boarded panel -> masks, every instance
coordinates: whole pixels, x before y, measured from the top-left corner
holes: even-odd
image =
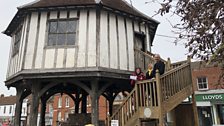
[[[54,61],[55,49],[46,49],[46,53],[45,60],[44,68],[53,68],[54,66]]]
[[[120,60],[119,60],[120,62],[120,69],[125,70],[127,70],[127,48],[125,30],[124,19],[122,17],[118,17],[118,25],[119,41],[119,52],[120,58],[119,56]]]
[[[60,18],[67,18],[67,11],[60,11]]]
[[[48,18],[53,19],[57,19],[57,11],[53,11],[51,12],[50,13],[50,17]]]
[[[66,67],[74,67],[75,57],[75,49],[73,48],[69,49],[67,49],[67,53],[66,62]]]
[[[46,26],[47,18],[47,13],[43,12],[42,14],[41,12],[40,24],[38,40],[37,49],[35,64],[35,69],[37,69],[41,68],[42,62],[43,58],[42,60],[43,55],[43,51],[45,43]]]
[[[135,67],[134,62],[134,39],[133,35],[134,35],[133,31],[132,24],[131,20],[127,20],[127,32],[128,44],[128,48],[129,62],[128,60],[129,64],[129,70],[134,71]]]
[[[30,69],[32,68],[32,64],[33,60],[34,52],[36,37],[37,28],[38,18],[38,13],[34,12],[33,12],[31,16],[30,27],[28,39],[27,48],[26,47],[27,51],[26,50],[25,64],[24,69]]]
[[[117,69],[118,67],[118,51],[117,38],[116,23],[116,19],[114,14],[110,14],[110,22],[109,26],[110,24],[110,30],[109,28],[110,32],[110,67],[113,68]]]
[[[77,18],[77,11],[75,10],[73,10],[69,12],[69,17],[72,18]]]
[[[109,58],[108,49],[109,51],[108,46],[108,28],[107,13],[104,11],[102,11],[101,14],[100,19],[101,17],[100,22],[100,66],[105,67],[109,67]]]
[[[81,11],[80,12],[79,27],[79,38],[78,45],[79,49],[78,54],[77,67],[85,67],[85,62],[86,46],[86,41],[87,37],[86,39],[87,30],[86,32],[87,28],[87,11],[83,11],[85,10]]]
[[[96,66],[96,12],[94,11],[90,11],[89,14],[89,24],[88,39],[88,67]]]
[[[63,67],[64,55],[64,49],[58,49],[57,54],[56,67],[57,68],[62,68]]]

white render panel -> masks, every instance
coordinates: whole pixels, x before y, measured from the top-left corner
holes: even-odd
[[[66,64],[66,68],[73,67],[74,67],[75,57],[75,48],[70,48],[72,49],[68,48],[67,51]]]
[[[109,62],[108,47],[108,26],[107,17],[107,13],[104,11],[101,12],[100,21],[100,66],[105,67],[109,67]]]
[[[96,11],[90,11],[89,14],[89,24],[88,39],[88,67],[96,66]]]
[[[139,32],[141,32],[139,30],[139,26],[138,22],[134,21],[134,31]]]
[[[87,11],[83,10],[84,11],[80,11],[79,27],[79,34],[78,49],[79,49],[78,54],[77,67],[85,67],[85,62],[86,46],[86,38],[87,40],[86,36],[87,30],[86,32],[87,26]]]
[[[53,19],[57,19],[57,11],[53,11],[51,12],[50,13],[50,17],[48,18]]]
[[[147,48],[146,46],[147,51],[151,52],[151,46],[150,42],[151,44],[150,39],[149,32],[149,28],[150,27],[146,26],[146,33],[145,31],[146,37],[146,42]]]
[[[37,50],[35,62],[35,69],[40,69],[42,64],[43,51],[45,43],[45,36],[46,32],[45,32],[46,30],[47,14],[46,12],[42,12],[41,15],[40,21],[39,36],[38,35],[39,40],[38,38]]]
[[[9,78],[7,77],[11,76],[11,72],[12,58],[12,51],[13,39],[11,39],[10,52],[9,54],[8,65],[6,78]]]
[[[64,49],[58,49],[57,54],[56,67],[57,68],[62,68],[63,67],[64,55]]]
[[[14,74],[18,72],[18,64],[19,60],[17,59],[19,59],[19,55],[17,54],[16,54],[14,59],[15,61],[14,70]]]
[[[54,66],[54,59],[55,49],[46,49],[45,63],[44,68],[53,68]]]
[[[125,31],[124,18],[120,17],[118,17],[118,25],[119,41],[119,47],[120,63],[120,69],[125,70],[127,70],[127,48]]]
[[[25,23],[25,28],[23,32],[22,30],[22,35],[24,36],[22,40],[21,38],[21,43],[19,44],[22,44],[22,47],[20,51],[21,53],[20,64],[19,69],[21,70],[22,69],[22,65],[24,61],[23,61],[25,49],[26,42],[27,30],[29,20],[29,16],[27,16]]]
[[[20,43],[19,52],[18,56],[18,60],[17,63],[18,61],[17,66],[17,71],[20,71],[21,69],[22,60],[22,56],[24,53],[23,54],[23,49],[26,38],[25,34],[26,36],[26,19],[23,23],[21,36]]]
[[[77,18],[77,11],[75,10],[73,10],[69,12],[69,17],[72,18]]]
[[[67,11],[60,11],[60,18],[67,18]]]
[[[128,38],[127,36],[128,40],[128,47],[129,61],[128,60],[129,64],[129,69],[130,71],[134,71],[135,67],[134,62],[134,36],[132,35],[134,35],[133,31],[132,24],[131,20],[127,20],[126,23],[127,21],[127,34]]]
[[[116,32],[117,34],[116,27],[116,19],[114,14],[110,14],[110,25],[109,23],[110,27],[110,67],[116,69],[118,68],[118,49],[117,40],[117,36]]]
[[[32,68],[32,64],[34,53],[35,44],[36,38],[37,27],[38,19],[38,14],[37,12],[33,12],[31,16],[30,27],[28,39],[27,48],[25,60],[25,64],[24,69],[30,69]]]

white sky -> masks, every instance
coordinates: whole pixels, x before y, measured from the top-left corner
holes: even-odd
[[[176,45],[172,42],[175,40],[171,38],[161,37],[156,35],[153,44],[152,52],[154,53],[158,53],[160,54],[162,58],[167,59],[169,56],[171,59],[171,61],[177,61],[184,60],[186,59],[186,55],[185,55],[187,52],[183,44],[178,44]],[[1,42],[0,51],[0,94],[11,95],[15,95],[16,93],[15,88],[10,88],[10,90],[7,89],[4,82],[6,78],[7,67],[10,48],[11,38],[3,34],[0,34],[0,44]],[[4,31],[16,13],[17,11],[17,7],[33,1],[35,0],[2,0],[0,6],[0,32]],[[153,18],[160,22],[160,24],[157,30],[156,34],[163,35],[172,36],[176,36],[171,31],[172,29],[169,22],[166,19],[168,18],[174,24],[178,22],[178,18],[169,15],[162,17],[160,15],[153,17]],[[146,4],[144,3],[148,0],[132,0],[133,6],[145,14],[149,16],[155,15],[155,11],[157,11],[160,6],[159,4],[155,3]]]

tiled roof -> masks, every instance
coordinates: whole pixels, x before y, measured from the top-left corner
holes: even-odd
[[[149,19],[148,18],[150,17],[148,17],[137,10],[128,3],[126,1],[122,0],[39,0],[37,1],[23,6],[20,8],[39,8],[52,7],[69,6],[89,5],[95,5],[100,4],[107,7],[118,10],[131,14],[141,17]]]
[[[11,96],[3,97],[4,96],[0,97],[0,105],[14,105],[16,102],[16,96]]]

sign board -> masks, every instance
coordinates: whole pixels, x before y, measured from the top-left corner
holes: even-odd
[[[197,94],[195,95],[196,101],[206,101],[217,102],[224,101],[224,94]]]
[[[119,126],[119,121],[117,120],[111,120],[111,126]]]

